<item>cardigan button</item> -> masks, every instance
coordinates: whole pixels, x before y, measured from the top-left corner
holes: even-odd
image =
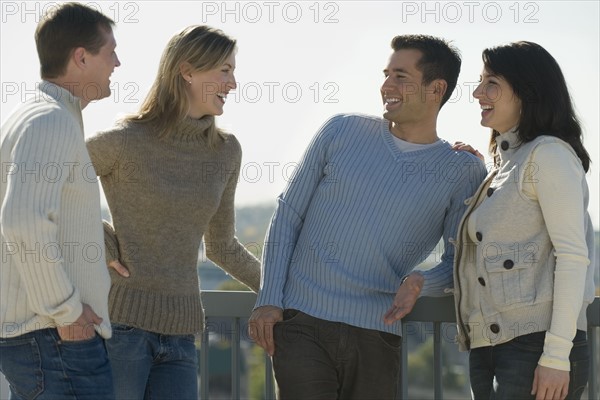
[[[484,278],[483,277],[479,277],[478,280],[478,281],[481,285],[482,286],[486,286],[486,283]]]
[[[476,236],[477,240],[481,242],[483,237],[481,232],[476,232]]]
[[[507,141],[502,141],[501,144],[501,149],[505,151],[509,149],[509,142]]]
[[[509,259],[510,260],[505,260],[503,264],[504,268],[508,270],[512,269],[514,267],[514,263],[513,261]]]
[[[499,325],[494,323],[490,325],[490,329],[492,333],[497,334],[500,332],[500,328]]]
[[[494,188],[491,188],[491,187],[487,189],[487,196],[490,197],[491,197],[494,192]]]

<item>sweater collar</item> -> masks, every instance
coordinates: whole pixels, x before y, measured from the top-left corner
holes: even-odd
[[[402,152],[399,148],[395,141],[394,136],[390,129],[390,122],[382,117],[381,119],[380,124],[380,133],[386,146],[396,161],[397,162],[422,156],[425,154],[430,154],[431,151],[436,151],[439,149],[451,146],[443,139],[439,138],[436,142],[426,145],[420,149],[407,152]]]
[[[46,100],[51,99],[55,100],[58,103],[66,108],[78,121],[83,131],[83,122],[81,104],[81,100],[66,89],[51,82],[43,80],[37,85],[39,91],[41,92]]]
[[[169,141],[174,142],[191,143],[206,142],[206,132],[210,126],[214,124],[214,116],[206,116],[198,119],[187,117],[177,125],[177,126],[169,137]]]
[[[516,150],[519,146],[521,144],[518,135],[518,131],[515,127],[510,130],[497,136],[495,139],[497,146],[497,150],[500,156],[501,160],[501,164],[504,164]]]

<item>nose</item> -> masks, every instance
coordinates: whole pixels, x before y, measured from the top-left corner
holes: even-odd
[[[483,97],[482,92],[483,83],[480,83],[475,89],[472,94],[474,98],[479,99],[480,99]]]
[[[232,73],[230,76],[230,77],[227,82],[226,86],[228,89],[229,90],[233,90],[237,88],[237,85],[235,77]]]
[[[387,90],[388,86],[389,88],[388,82],[389,84],[389,76],[385,78],[380,89],[381,93],[384,95]]]
[[[115,67],[119,67],[121,64],[121,63],[117,54],[115,52]]]

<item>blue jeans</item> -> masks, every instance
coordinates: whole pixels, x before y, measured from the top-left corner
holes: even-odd
[[[297,310],[285,309],[283,315],[283,321],[274,325],[273,334],[275,346],[273,365],[280,400],[293,399],[394,399],[399,385],[399,378],[402,340],[401,336],[369,329],[360,328],[342,323],[328,321],[316,318]]]
[[[98,335],[91,339],[82,341],[61,341],[56,329],[48,328],[27,333],[16,338],[0,338],[0,370],[10,384],[11,399],[20,400],[39,399],[37,400],[52,399],[95,400],[115,398],[110,364],[108,359],[104,340]]]
[[[113,368],[116,396],[117,400],[144,399],[172,399],[185,400],[198,398],[198,382],[197,373],[198,363],[194,335],[167,335],[155,333],[120,324],[113,324],[113,337],[107,341],[108,352]]]
[[[535,399],[530,393],[532,388],[534,373],[543,351],[545,332],[537,332],[518,337],[504,344],[473,349],[470,353],[470,374],[472,394],[474,400]],[[573,341],[574,344],[570,354],[571,369],[570,374],[569,391],[566,399],[571,400],[580,399],[588,380],[589,368],[589,351],[586,338],[586,332],[578,330]]]

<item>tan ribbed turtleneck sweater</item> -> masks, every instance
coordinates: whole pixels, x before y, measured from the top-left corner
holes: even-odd
[[[188,119],[180,124],[172,135],[161,139],[151,124],[127,123],[88,139],[87,144],[91,159],[103,186],[112,216],[114,228],[105,222],[105,233],[108,262],[118,258],[130,271],[130,278],[124,278],[111,270],[112,285],[109,300],[111,321],[165,334],[188,334],[202,331],[204,318],[200,295],[197,268],[198,252],[204,236],[207,256],[227,272],[256,291],[259,287],[260,273],[260,262],[241,245],[235,236],[234,195],[240,169],[241,151],[239,143],[233,135],[226,134],[213,151],[208,146],[205,131],[214,121],[213,116],[198,120]]]

